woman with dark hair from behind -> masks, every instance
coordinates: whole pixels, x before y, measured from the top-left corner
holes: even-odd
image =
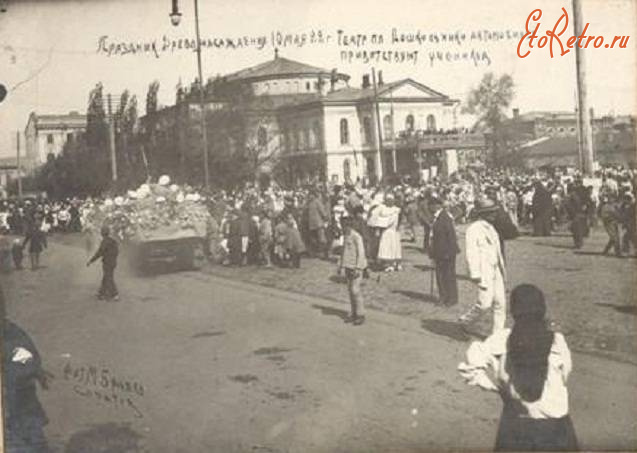
[[[510,310],[514,321],[512,328],[498,331],[482,342],[473,342],[467,352],[467,361],[459,365],[458,369],[469,385],[474,385],[500,393],[504,403],[495,446],[495,451],[576,451],[578,447],[572,422],[569,414],[567,382],[572,366],[570,351],[562,334],[548,329],[546,318],[546,305],[542,291],[533,285],[523,284],[516,287],[511,294]],[[486,373],[490,367],[493,374],[493,379]]]

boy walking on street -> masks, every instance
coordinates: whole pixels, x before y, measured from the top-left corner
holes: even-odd
[[[110,235],[110,229],[106,226],[101,228],[102,240],[99,249],[87,263],[87,267],[91,265],[95,260],[102,259],[103,276],[101,286],[97,295],[98,300],[119,300],[118,291],[114,279],[114,271],[117,265],[118,251],[118,244]]]
[[[350,322],[354,325],[362,325],[365,320],[364,302],[361,291],[361,282],[364,272],[367,267],[367,263],[364,245],[362,237],[357,231],[352,228],[352,217],[345,217],[341,220],[344,235],[343,244],[343,248],[338,269],[339,276],[344,268],[347,281],[351,307],[351,316],[344,322]]]

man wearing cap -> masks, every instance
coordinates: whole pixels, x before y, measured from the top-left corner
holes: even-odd
[[[114,279],[114,271],[117,265],[118,251],[118,244],[110,235],[110,228],[104,225],[101,230],[102,240],[99,249],[87,263],[87,267],[91,265],[95,260],[102,259],[103,276],[101,285],[96,298],[102,300],[119,300],[118,291]]]
[[[362,236],[352,227],[353,223],[352,217],[344,217],[342,220],[342,225],[344,237],[341,255],[337,272],[339,276],[344,268],[347,280],[351,306],[351,312],[350,317],[345,321],[358,325],[363,324],[365,320],[364,303],[361,291],[361,283],[367,264],[364,242]]]
[[[451,306],[457,304],[458,300],[458,291],[456,275],[456,256],[460,251],[458,246],[454,224],[451,215],[444,209],[442,201],[436,197],[431,197],[429,205],[433,212],[433,221],[431,229],[431,245],[428,253],[435,264],[435,270],[436,280],[439,290],[440,300],[440,304],[447,306]]]
[[[465,233],[466,247],[466,257],[471,280],[478,286],[478,302],[459,318],[460,322],[466,325],[478,320],[487,309],[493,308],[493,332],[504,328],[506,317],[505,272],[505,264],[501,249],[499,236],[492,223],[495,219],[499,207],[494,201],[484,197],[477,201],[474,210],[477,219],[470,224]]]

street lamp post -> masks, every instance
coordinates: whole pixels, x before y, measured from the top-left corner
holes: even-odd
[[[209,187],[208,145],[206,125],[206,115],[204,89],[201,55],[201,43],[199,25],[198,4],[198,0],[194,0],[195,23],[197,44],[196,48],[199,83],[200,84],[199,91],[200,115],[202,134],[203,153],[204,163],[204,180],[206,191]],[[181,17],[181,14],[178,9],[178,0],[172,0],[172,11],[170,14],[171,23],[175,26],[179,25]]]

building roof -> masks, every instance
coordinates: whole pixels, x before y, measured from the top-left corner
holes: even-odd
[[[391,100],[391,92],[400,86],[409,84],[416,87],[425,94],[429,95],[432,101],[449,102],[454,101],[447,96],[424,85],[409,78],[405,78],[394,82],[388,83],[378,86],[377,91],[378,100],[387,101]],[[348,87],[328,93],[322,99],[325,103],[336,102],[354,102],[373,98],[375,94],[372,86],[365,88],[356,88]]]
[[[270,79],[283,78],[291,76],[316,76],[321,75],[327,77],[331,77],[332,71],[285,58],[277,56],[274,59],[236,72],[223,77],[227,81],[265,80]],[[349,76],[341,73],[336,73],[337,78],[343,80],[349,80]]]
[[[328,105],[333,104],[338,105],[372,101],[375,95],[373,86],[365,88],[348,87],[329,92],[322,96],[320,94],[306,95],[308,97],[297,99],[301,102],[287,103],[280,106],[285,108],[296,107],[300,105],[316,104],[318,103]],[[380,102],[391,102],[392,98],[396,102],[405,101],[406,98],[391,97],[391,94],[394,90],[404,85],[410,85],[415,87],[423,93],[423,97],[415,97],[406,99],[415,102],[447,102],[452,103],[457,101],[443,94],[432,89],[411,79],[408,78],[381,85],[377,88],[377,97]]]
[[[536,165],[577,165],[579,161],[577,138],[573,136],[558,136],[535,140],[522,146],[522,158],[532,161]],[[634,135],[626,131],[613,131],[606,133],[598,133],[594,135],[594,143],[593,148],[596,160],[602,163],[634,163],[637,156]]]
[[[519,115],[518,120],[521,121],[534,121],[539,119],[556,120],[576,120],[575,112],[569,111],[532,111]]]
[[[75,111],[73,111],[67,114],[39,114],[32,112],[29,118],[29,122],[34,121],[37,129],[55,129],[78,128],[85,128],[87,124],[87,117],[85,114],[81,114]]]

